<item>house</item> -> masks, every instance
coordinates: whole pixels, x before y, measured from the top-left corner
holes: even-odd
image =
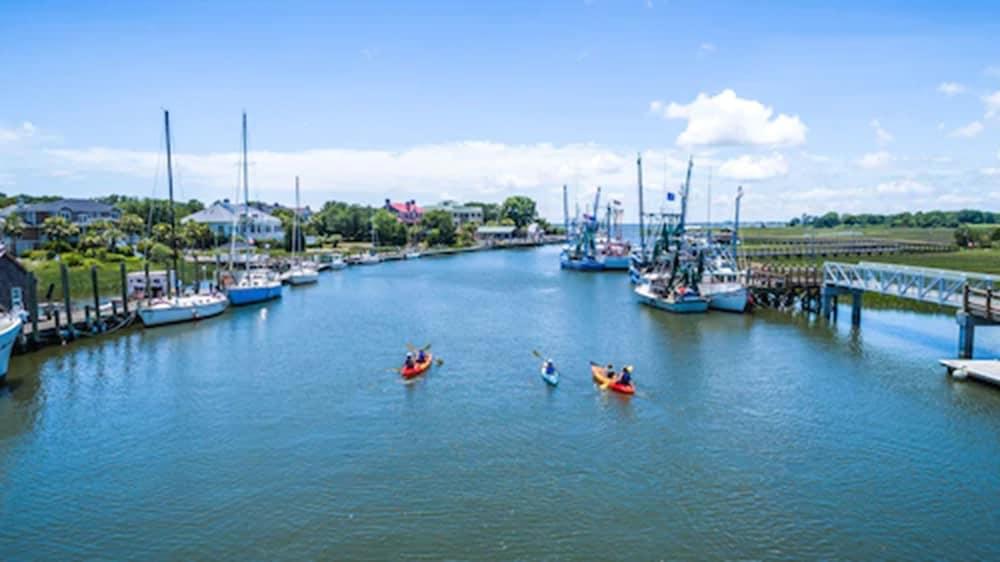
[[[89,225],[98,220],[118,221],[122,214],[117,208],[95,200],[85,199],[62,199],[57,201],[25,204],[21,202],[10,206],[0,211],[0,217],[6,218],[12,214],[18,214],[24,223],[24,230],[22,235],[18,240],[15,249],[17,253],[34,249],[48,241],[42,230],[42,226],[46,218],[54,216],[63,217],[80,228],[81,233],[85,233]]]
[[[308,205],[304,207],[294,208],[296,207],[288,207],[276,202],[274,204],[258,203],[251,203],[251,207],[255,208],[263,212],[274,216],[278,210],[286,210],[293,214],[297,211],[299,216],[300,221],[304,221],[308,222],[315,213]]]
[[[423,216],[424,210],[417,205],[415,200],[411,200],[403,202],[392,202],[386,198],[384,206],[385,209],[396,216],[397,220],[405,224],[410,225],[418,224]]]
[[[464,206],[453,200],[446,200],[437,205],[425,207],[425,211],[436,210],[443,210],[449,212],[452,217],[453,224],[457,227],[467,223],[471,223],[480,224],[484,222],[484,215],[482,207],[476,206]]]
[[[253,205],[248,206],[244,204],[239,205],[233,204],[228,199],[221,201],[217,201],[207,208],[183,218],[180,222],[185,223],[192,221],[207,225],[213,234],[217,241],[229,240],[235,229],[236,234],[247,240],[282,241],[284,237],[284,230],[281,220]]]
[[[515,234],[516,226],[480,226],[476,231],[475,237],[479,242],[491,243],[513,239]]]
[[[4,248],[0,248],[0,304],[6,311],[27,307],[28,299],[29,274],[23,265]]]

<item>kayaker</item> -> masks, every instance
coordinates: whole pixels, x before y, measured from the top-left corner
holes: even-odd
[[[616,374],[613,366],[614,365],[609,363],[606,368],[606,377],[611,380],[612,380],[613,382],[617,375]]]
[[[404,368],[409,369],[415,368],[414,367],[414,358],[412,353],[407,353],[406,358],[404,364]]]
[[[424,350],[420,348],[417,355],[416,362],[420,364],[424,363],[426,360],[426,355]]]
[[[616,382],[619,384],[629,386],[632,384],[631,378],[631,374],[633,370],[633,366],[628,365],[623,368],[622,373],[619,378]]]
[[[556,370],[554,366],[553,360],[547,359],[544,364],[544,370],[545,374],[549,375],[553,375]]]

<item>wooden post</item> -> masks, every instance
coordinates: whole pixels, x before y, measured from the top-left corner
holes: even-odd
[[[969,288],[968,284],[963,286],[963,294],[962,307],[964,311],[968,311],[969,307]]]
[[[959,327],[958,355],[960,359],[972,359],[974,347],[975,321],[973,317],[966,312],[959,312],[956,316]]]
[[[37,280],[34,273],[28,273],[28,304],[30,316],[30,320],[32,329],[31,338],[31,342],[36,348],[39,342],[38,329],[38,321],[39,309],[37,297]]]
[[[93,293],[94,306],[95,322],[100,323],[100,299],[97,268],[96,265],[91,267],[91,277]]]
[[[852,326],[860,326],[863,297],[863,291],[855,289],[851,291],[852,295],[852,316],[851,318]]]
[[[73,330],[74,332],[71,305],[72,307],[69,282],[69,274],[68,269],[65,263],[60,263],[60,268],[62,288],[64,300],[66,319],[66,324],[70,337],[74,337]]]
[[[112,317],[115,318],[118,316],[118,312],[117,301],[111,299]]]
[[[123,314],[127,316],[129,311],[128,302],[128,296],[127,279],[126,266],[124,262],[120,262],[120,276]]]
[[[148,304],[150,297],[151,289],[150,282],[151,284],[150,277],[149,265],[148,261],[144,263],[145,283],[144,291],[144,295]]]
[[[992,312],[991,308],[992,304],[992,288],[988,288],[986,294],[986,317],[992,321]]]
[[[88,326],[92,325],[91,324],[90,318],[91,314],[91,308],[89,304],[85,305],[84,309],[85,315],[85,324]]]

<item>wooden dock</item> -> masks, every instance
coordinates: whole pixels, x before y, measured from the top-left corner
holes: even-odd
[[[818,238],[812,239],[792,238],[788,239],[776,238],[751,238],[744,240],[745,247],[739,251],[743,257],[753,259],[818,259],[839,256],[860,256],[891,255],[905,253],[934,253],[956,251],[956,246],[938,243],[870,238]]]
[[[1000,386],[1000,360],[985,360],[943,359],[939,362],[948,369],[948,374],[958,379],[969,377],[985,382]]]

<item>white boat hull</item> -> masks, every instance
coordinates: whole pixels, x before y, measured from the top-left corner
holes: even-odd
[[[294,270],[288,273],[288,282],[293,286],[310,284],[318,282],[319,276],[317,271],[309,269],[310,270]]]
[[[741,313],[745,312],[749,302],[749,292],[746,287],[738,284],[716,285],[702,285],[700,288],[703,295],[708,298],[710,308],[717,310]]]
[[[14,344],[21,331],[22,325],[21,320],[15,316],[5,316],[2,331],[0,331],[0,383],[4,380],[8,371],[9,365],[9,360],[11,356]]]
[[[145,327],[152,327],[177,323],[199,320],[219,315],[226,310],[229,302],[224,295],[197,295],[168,299],[158,300],[139,308],[138,313]]]

